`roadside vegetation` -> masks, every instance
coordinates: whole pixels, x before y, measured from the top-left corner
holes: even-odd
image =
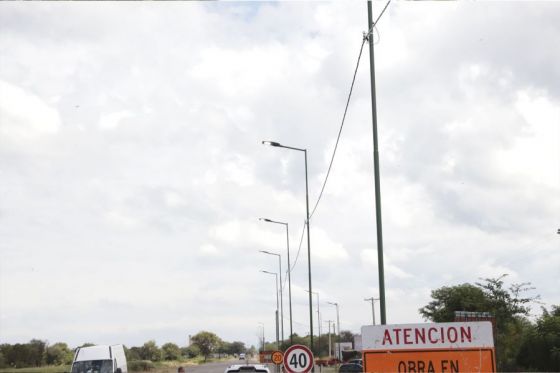
[[[504,281],[505,275],[495,279],[489,278],[473,284],[468,283],[452,286],[444,286],[431,292],[432,300],[418,311],[427,321],[438,322],[455,322],[455,311],[487,312],[495,318],[494,327],[497,367],[499,371],[507,372],[522,371],[560,372],[560,306],[542,307],[539,316],[530,316],[530,304],[538,301],[539,296],[528,296],[533,289],[529,283],[513,284],[506,288]],[[254,356],[259,354],[254,346],[247,348],[243,342],[236,341],[230,342],[224,341],[212,332],[202,331],[191,337],[191,345],[181,347],[173,343],[168,343],[158,346],[154,340],[149,340],[141,346],[125,348],[130,373],[149,371],[153,373],[175,372],[177,367],[200,364],[206,362],[230,358],[243,352]],[[21,344],[0,344],[0,373],[16,372],[21,373],[69,373],[74,351],[65,343],[49,344],[45,341],[34,339],[27,343]],[[320,358],[328,357],[329,337],[333,346],[336,340],[334,330],[315,337],[315,357]],[[293,343],[309,345],[309,337],[293,335]],[[341,342],[352,342],[354,335],[349,331],[341,331]],[[258,348],[270,351],[278,349],[276,343],[266,342]],[[280,349],[285,350],[291,343],[289,339],[280,342]],[[331,372],[332,368],[323,368],[319,371]],[[90,342],[79,347],[92,345]]]
[[[495,318],[494,329],[497,370],[503,372],[529,371],[552,372],[560,372],[560,306],[554,304],[548,309],[541,306],[541,314],[534,319],[530,314],[530,303],[538,303],[539,296],[528,296],[534,289],[530,283],[512,284],[508,287],[504,284],[505,274],[497,278],[487,278],[473,284],[467,283],[454,286],[445,286],[431,292],[432,301],[418,311],[427,320],[435,322],[450,322],[455,321],[455,311],[487,312]]]

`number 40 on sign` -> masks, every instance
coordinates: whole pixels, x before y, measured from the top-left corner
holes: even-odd
[[[284,367],[288,373],[307,373],[311,370],[313,366],[314,360],[313,354],[309,348],[303,345],[293,345],[286,350],[284,354]]]

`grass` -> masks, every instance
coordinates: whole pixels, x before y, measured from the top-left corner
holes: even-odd
[[[8,368],[0,369],[0,373],[62,373],[70,371],[70,365],[63,365],[61,366],[47,366],[32,368]]]
[[[155,369],[150,370],[149,373],[176,373],[178,366],[184,366],[188,371],[188,366],[203,364],[205,359],[202,357],[196,357],[196,358],[178,361],[166,361],[154,362]],[[34,368],[8,368],[0,369],[0,373],[65,373],[70,372],[70,365],[62,365],[60,366],[46,366]],[[336,373],[336,367],[323,367],[320,369],[316,366],[315,373]],[[209,363],[212,362],[226,361],[229,359],[209,359],[205,362]],[[129,373],[142,373],[130,370],[129,370]]]
[[[178,361],[166,361],[154,362],[155,369],[148,371],[151,373],[176,373],[178,367],[181,366],[187,367],[190,365],[198,365],[204,363],[204,357],[196,357],[196,358]],[[0,373],[65,373],[70,372],[70,365],[62,365],[60,366],[48,366],[29,368],[6,368],[0,369]],[[225,361],[228,359],[209,359],[205,362],[212,362]],[[130,370],[129,373],[141,373]]]

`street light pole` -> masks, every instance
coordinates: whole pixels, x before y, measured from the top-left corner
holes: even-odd
[[[283,319],[283,302],[282,281],[282,274],[281,259],[281,255],[276,253],[270,252],[264,250],[260,250],[261,253],[277,256],[279,261],[279,267],[280,287],[280,305],[281,325],[281,340],[284,341]]]
[[[277,273],[261,270],[262,273],[270,274],[271,275],[275,275],[276,285],[276,299],[277,303],[276,312],[276,339],[277,349],[279,349],[279,332],[278,313],[279,307],[278,288],[278,275]]]
[[[328,343],[329,349],[328,354],[329,360],[331,357],[332,348],[331,345],[331,323],[334,321],[330,320],[325,321],[328,323]]]
[[[373,33],[372,1],[367,0],[368,12],[368,29],[371,33],[368,35],[370,62],[371,92],[372,108],[373,147],[374,149],[374,170],[375,190],[376,212],[377,244],[378,260],[379,284],[379,291],[381,322],[382,326],[386,324],[386,313],[385,292],[383,248],[382,224],[381,201],[379,159],[377,123],[376,99],[375,76]]]
[[[264,328],[264,323],[259,322],[259,324],[262,328],[262,352],[266,351],[265,350],[265,345]]]
[[[281,145],[280,143],[271,141],[262,141],[262,144],[299,151],[304,152],[305,166],[305,175],[306,197],[306,222],[307,230],[308,262],[308,281],[309,301],[308,299],[309,307],[310,333],[310,347],[313,351],[313,322],[312,299],[312,290],[311,267],[311,248],[310,241],[309,208],[308,185],[308,178],[307,155],[307,150],[298,148]]]
[[[372,310],[373,324],[374,325],[376,325],[375,320],[375,313],[374,302],[375,300],[379,300],[379,298],[375,298],[371,297],[372,298],[365,298],[364,301],[371,301]]]
[[[317,298],[317,312],[318,316],[317,320],[318,326],[318,332],[317,351],[318,356],[320,353],[320,348],[321,328],[320,309],[320,305],[319,294],[318,292],[312,292]]]
[[[338,357],[339,361],[343,360],[341,359],[340,332],[340,326],[339,311],[339,307],[338,303],[334,302],[326,302],[328,303],[335,306],[336,308],[337,319],[338,331],[337,342],[338,340]]]
[[[288,271],[287,269],[288,277],[289,303],[289,308],[290,330],[290,344],[293,345],[293,335],[292,312],[292,306],[291,283],[291,264],[290,259],[289,236],[289,228],[288,223],[276,221],[270,219],[264,218],[260,218],[258,219],[266,222],[284,225],[286,228],[286,233],[287,253],[287,257]]]

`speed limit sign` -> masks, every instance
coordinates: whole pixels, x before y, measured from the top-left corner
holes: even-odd
[[[293,345],[286,350],[284,354],[284,366],[288,373],[308,373],[312,368],[314,363],[314,359],[313,354],[309,348],[303,345]]]

